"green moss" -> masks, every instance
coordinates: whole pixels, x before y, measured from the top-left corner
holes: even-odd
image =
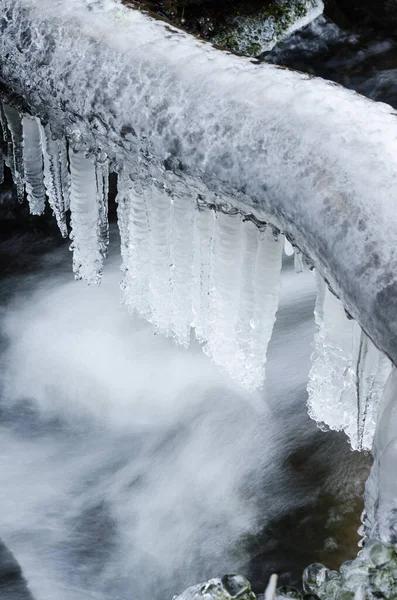
[[[295,22],[303,17],[313,8],[314,4],[313,0],[273,0],[260,10],[255,3],[242,3],[236,6],[234,13],[226,17],[213,38],[216,44],[239,53],[255,56],[271,48],[276,42],[284,37],[288,30]]]

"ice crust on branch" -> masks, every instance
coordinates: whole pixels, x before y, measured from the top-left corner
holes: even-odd
[[[262,386],[265,376],[266,355],[277,312],[283,249],[288,256],[294,253],[295,268],[299,272],[303,268],[302,254],[278,229],[238,210],[230,199],[211,193],[203,186],[175,174],[138,164],[119,167],[118,190],[118,220],[121,238],[123,301],[131,311],[151,322],[157,331],[188,348],[192,331],[208,356],[250,392]],[[92,283],[100,282],[109,241],[108,215],[109,167],[105,153],[86,150],[80,136],[72,136],[68,145],[64,137],[54,134],[50,126],[29,115],[21,115],[15,107],[5,103],[2,115],[3,136],[8,149],[7,159],[25,188],[32,214],[39,214],[44,211],[45,191],[63,237],[67,234],[66,212],[70,209],[73,266],[76,278]],[[356,322],[348,318],[342,304],[317,274],[318,296],[315,312],[317,330],[308,390],[310,415],[321,425],[347,432],[353,448],[367,449],[371,447],[379,400],[390,369],[390,362],[375,347]]]

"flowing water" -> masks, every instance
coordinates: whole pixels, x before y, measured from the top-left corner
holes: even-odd
[[[194,583],[224,572],[240,571],[250,578],[259,593],[273,570],[280,573],[284,582],[297,583],[304,565],[318,559],[335,566],[355,553],[362,487],[370,460],[350,450],[345,435],[320,432],[307,415],[305,390],[313,335],[314,275],[309,271],[297,276],[286,259],[281,306],[268,360],[268,378],[263,392],[247,395],[222,374],[196,345],[185,351],[161,336],[155,336],[150,326],[127,313],[119,303],[119,258],[111,258],[100,288],[74,282],[70,270],[70,255],[65,244],[39,256],[48,241],[25,235],[2,245],[8,268],[2,284],[1,339],[1,369],[3,376],[1,399],[0,530],[3,541],[19,562],[35,600],[126,599],[166,599]],[[10,591],[1,598],[15,598]]]

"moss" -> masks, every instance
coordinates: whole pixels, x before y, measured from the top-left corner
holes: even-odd
[[[211,41],[219,47],[244,55],[256,56],[273,47],[276,42],[284,37],[291,26],[298,20],[306,15],[311,8],[316,5],[317,0],[123,0],[124,3],[133,5],[157,15],[168,20],[175,25],[181,27],[189,32]]]
[[[214,36],[213,41],[221,46],[239,53],[252,56],[256,56],[268,50],[279,40],[285,36],[291,26],[298,20],[305,16],[314,6],[312,0],[274,0],[263,8],[259,10],[248,3],[240,4],[233,15],[228,15]]]

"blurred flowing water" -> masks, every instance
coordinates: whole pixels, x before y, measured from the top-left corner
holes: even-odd
[[[280,312],[269,354],[265,390],[248,396],[211,363],[195,343],[187,352],[152,331],[151,327],[133,316],[119,303],[119,263],[117,241],[100,288],[73,282],[67,245],[56,247],[53,240],[26,234],[2,244],[4,271],[1,300],[0,529],[2,540],[18,561],[35,600],[77,600],[90,598],[112,600],[164,600],[194,583],[222,573],[240,571],[251,579],[257,592],[262,592],[272,571],[280,573],[284,582],[298,583],[304,566],[318,559],[335,566],[355,554],[363,483],[369,466],[369,458],[350,451],[345,435],[320,432],[307,416],[305,391],[313,333],[314,278],[311,272],[295,275],[290,259],[286,259]],[[6,573],[4,579],[9,584],[1,599],[24,598],[14,594]]]

